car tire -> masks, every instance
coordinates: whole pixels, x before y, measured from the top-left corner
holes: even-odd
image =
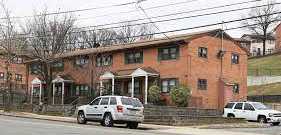
[[[279,126],[280,122],[275,122],[271,124],[274,126]]]
[[[235,115],[233,114],[228,114],[227,117],[230,118],[235,118]]]
[[[267,123],[267,121],[265,116],[259,116],[258,118],[258,122],[262,124]]]
[[[87,122],[87,120],[85,116],[84,112],[80,111],[79,113],[78,111],[77,119],[77,123],[80,124],[86,124]]]
[[[106,127],[112,127],[113,126],[113,122],[112,115],[110,113],[106,113],[104,116],[103,120],[102,125]]]
[[[133,129],[137,129],[139,123],[137,122],[128,122],[127,125],[128,128]]]

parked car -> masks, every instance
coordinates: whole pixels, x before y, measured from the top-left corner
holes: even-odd
[[[127,97],[123,96],[100,96],[102,97],[98,97],[91,102],[89,104],[78,107],[77,123],[82,124],[86,124],[88,120],[89,121],[92,121],[99,122],[104,126],[109,127],[113,126],[114,123],[119,124],[127,124],[127,127],[133,129],[137,128],[139,123],[143,122],[144,118],[144,113],[143,115],[144,108],[141,102],[136,98]]]
[[[274,125],[279,125],[281,121],[281,112],[279,111],[274,110],[270,109],[263,104],[259,102],[251,102],[245,101],[247,102],[230,102],[225,106],[224,111],[223,117],[236,118],[245,118],[246,120],[253,121],[257,121],[261,123],[271,123]]]

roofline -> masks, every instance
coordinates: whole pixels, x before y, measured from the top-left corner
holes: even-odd
[[[93,54],[101,53],[112,52],[117,51],[130,49],[135,48],[148,48],[158,46],[162,44],[165,44],[175,42],[179,42],[183,41],[187,43],[188,43],[187,40],[192,40],[196,38],[198,38],[207,34],[210,34],[214,32],[221,32],[224,30],[220,29],[212,29],[214,30],[203,31],[192,33],[178,35],[170,36],[170,38],[169,39],[165,38],[159,38],[152,40],[138,41],[138,42],[123,44],[116,44],[111,46],[107,46],[95,48],[89,48],[81,50],[69,52],[65,54],[57,56],[57,57],[55,58],[60,59],[79,56]],[[250,54],[248,50],[240,45],[237,41],[228,34],[225,31],[224,33],[225,37],[226,37],[232,41],[239,47],[249,55]],[[35,62],[33,61],[38,61],[38,59],[33,59],[35,60],[31,60],[24,62],[26,63]],[[123,47],[111,49],[113,47],[115,47],[124,46],[126,47]],[[101,50],[103,49],[109,49],[107,50]],[[154,42],[150,44],[149,45],[150,42]],[[75,54],[70,54],[72,53],[77,53]],[[151,46],[151,45],[155,45],[156,46]]]

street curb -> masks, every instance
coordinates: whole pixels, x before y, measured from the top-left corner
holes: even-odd
[[[20,118],[34,119],[41,120],[45,120],[59,122],[72,123],[76,123],[76,121],[71,121],[61,120],[51,119],[45,118],[33,117],[25,116],[14,114],[10,114],[0,113],[0,115],[5,116],[15,117]]]

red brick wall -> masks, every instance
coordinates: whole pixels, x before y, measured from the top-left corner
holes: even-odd
[[[11,80],[13,84],[22,85],[24,85],[25,88],[21,88],[17,89],[17,92],[25,93],[26,91],[27,76],[26,71],[26,66],[23,64],[11,64],[9,67],[9,72],[12,73],[12,80]],[[5,78],[7,76],[7,72],[5,68],[5,61],[6,61],[5,59],[0,57],[0,72],[3,72],[5,74]],[[21,83],[20,81],[15,81],[15,77],[17,73],[18,74],[22,75],[22,79]],[[3,85],[5,83],[7,82],[3,80],[0,80],[0,84],[2,84]]]
[[[276,49],[280,51],[281,49],[281,24],[279,24],[276,28],[275,39],[276,37]]]
[[[185,45],[180,46],[180,56],[178,60],[160,61],[158,59],[158,47],[143,49],[143,64],[125,64],[124,59],[124,51],[113,52],[113,66],[106,68],[95,68],[95,60],[94,56],[90,56],[90,60],[89,64],[82,68],[73,66],[73,58],[65,59],[65,70],[63,74],[71,75],[76,84],[87,84],[92,87],[92,78],[93,80],[93,84],[98,83],[98,76],[102,74],[105,71],[112,71],[128,69],[133,69],[141,67],[151,67],[160,73],[160,79],[171,78],[178,78],[180,84],[188,85],[192,90],[192,96],[202,99],[202,106],[205,108],[218,108],[226,104],[222,102],[224,98],[222,94],[225,88],[220,86],[224,84],[220,82],[221,61],[217,58],[217,54],[220,49],[221,41],[220,39],[209,36],[204,36],[193,39]],[[247,56],[246,52],[236,45],[232,42],[234,41],[224,40],[224,49],[226,53],[223,59],[222,69],[223,77],[227,80],[240,84],[240,94],[234,94],[233,100],[237,99],[246,98],[247,94]],[[197,89],[197,82],[199,78],[208,80],[208,89],[204,91]],[[206,59],[198,57],[198,47],[204,47],[208,48],[208,58]],[[236,65],[231,65],[231,57],[232,51],[240,55],[240,64]]]

